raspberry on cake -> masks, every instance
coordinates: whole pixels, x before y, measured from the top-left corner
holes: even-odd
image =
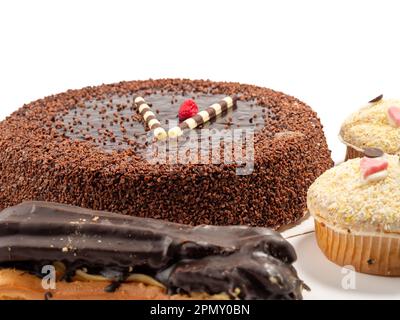
[[[187,118],[183,121],[178,126],[171,128],[168,132],[169,138],[175,138],[179,137],[183,135],[185,130],[192,130],[200,126],[207,124],[210,120],[214,120],[214,119],[222,114],[227,113],[232,108],[236,105],[238,99],[235,95],[234,97],[226,97],[219,102],[215,103],[204,110],[195,114],[191,117]],[[183,103],[183,110],[186,115],[192,114],[195,110],[191,102],[187,103],[188,99],[187,101]]]
[[[187,99],[189,100],[184,101],[179,110],[178,116],[180,121],[183,121],[196,115],[199,111],[197,104],[191,99]]]
[[[197,80],[164,79],[160,80],[136,81],[72,90],[27,104],[0,123],[0,209],[6,208],[28,200],[39,200],[57,202],[130,215],[162,219],[184,224],[241,225],[265,226],[277,228],[296,221],[304,216],[306,209],[306,193],[312,182],[333,165],[319,118],[310,107],[293,97],[272,90],[251,85]],[[213,119],[190,131],[204,143],[203,131],[248,130],[254,132],[253,172],[247,175],[237,176],[238,164],[224,161],[203,163],[153,163],[146,158],[149,145],[154,146],[147,138],[149,129],[140,114],[134,100],[138,95],[146,100],[163,128],[167,129],[176,124],[179,107],[185,100],[193,99],[201,111],[227,97],[240,96],[234,108],[230,108]],[[179,151],[187,146],[185,134],[175,148]],[[217,154],[225,154],[223,146]],[[199,154],[204,150],[200,148],[194,154]]]

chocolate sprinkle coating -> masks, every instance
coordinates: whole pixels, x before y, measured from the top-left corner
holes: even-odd
[[[199,293],[218,294],[223,293],[243,299],[301,299],[303,284],[292,265],[296,258],[296,254],[292,246],[280,234],[269,229],[240,226],[200,226],[194,227],[166,222],[160,220],[132,217],[59,204],[40,202],[30,202],[6,209],[0,214],[0,266],[25,270],[40,275],[41,266],[57,261],[64,263],[70,279],[77,269],[86,269],[108,277],[114,281],[104,289],[108,292],[116,291],[123,280],[122,274],[135,273],[145,273],[163,283],[171,294],[178,293]]]
[[[333,165],[320,122],[315,112],[297,99],[269,89],[248,85],[198,80],[163,79],[159,80],[136,81],[72,90],[27,104],[0,123],[0,210],[28,200],[52,201],[94,209],[167,220],[185,224],[242,225],[265,226],[277,228],[302,218],[306,210],[306,194],[309,187],[316,178]],[[157,165],[148,163],[132,148],[109,151],[100,148],[90,135],[84,135],[80,140],[69,137],[58,117],[76,111],[77,118],[71,129],[87,121],[86,116],[80,117],[80,110],[85,110],[85,102],[109,100],[110,107],[117,108],[111,97],[139,94],[146,97],[156,91],[173,97],[168,105],[177,110],[179,106],[174,104],[175,96],[183,93],[231,96],[239,93],[241,102],[251,102],[269,110],[265,114],[265,126],[259,128],[255,135],[254,172],[246,176],[236,176],[236,164],[214,164]],[[104,119],[107,126],[118,127],[120,111],[116,110],[115,118]],[[110,135],[110,143],[119,143],[117,137]],[[126,131],[131,126],[124,125]]]
[[[365,157],[370,158],[376,158],[381,157],[385,154],[384,153],[381,149],[377,148],[366,148],[365,147],[364,152]]]

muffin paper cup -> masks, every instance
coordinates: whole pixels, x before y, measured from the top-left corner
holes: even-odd
[[[361,149],[344,141],[344,140],[341,135],[339,135],[339,139],[342,143],[346,145],[347,149],[346,152],[345,161],[356,158],[362,158],[364,155],[363,149]]]
[[[322,222],[315,220],[315,225],[317,241],[320,248],[329,260],[341,266],[352,266],[358,272],[376,275],[387,276],[400,276],[400,236],[370,235],[362,235],[336,231]]]
[[[364,155],[364,153],[357,150],[349,146],[347,146],[345,161],[352,159],[358,158],[362,158]]]

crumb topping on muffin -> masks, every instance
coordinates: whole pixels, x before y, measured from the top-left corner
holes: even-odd
[[[378,147],[387,153],[394,154],[400,153],[400,127],[394,126],[388,114],[388,110],[391,108],[400,108],[400,100],[395,100],[381,100],[377,102],[368,104],[368,105],[350,116],[343,124],[341,128],[340,134],[345,143],[352,145],[359,149],[370,147]]]
[[[399,156],[395,155],[385,155],[388,162],[387,175],[377,181],[365,181],[362,177],[361,159],[359,158],[350,160],[338,166],[327,171],[314,182],[308,191],[307,202],[310,212],[315,218],[320,218],[335,227],[351,231],[382,232],[400,233],[400,167]]]

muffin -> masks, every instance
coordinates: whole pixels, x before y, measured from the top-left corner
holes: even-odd
[[[368,105],[356,112],[346,119],[341,128],[339,137],[343,143],[347,146],[346,160],[361,157],[365,148],[373,147],[382,149],[385,153],[392,154],[400,154],[400,100],[384,99],[382,95],[368,102]]]
[[[400,169],[399,156],[395,155],[379,154],[376,149],[368,150],[365,157],[349,160],[327,171],[312,184],[308,192],[307,203],[310,213],[315,218],[316,235],[317,241],[320,248],[329,260],[341,266],[352,266],[359,272],[377,275],[390,276],[400,276]]]

